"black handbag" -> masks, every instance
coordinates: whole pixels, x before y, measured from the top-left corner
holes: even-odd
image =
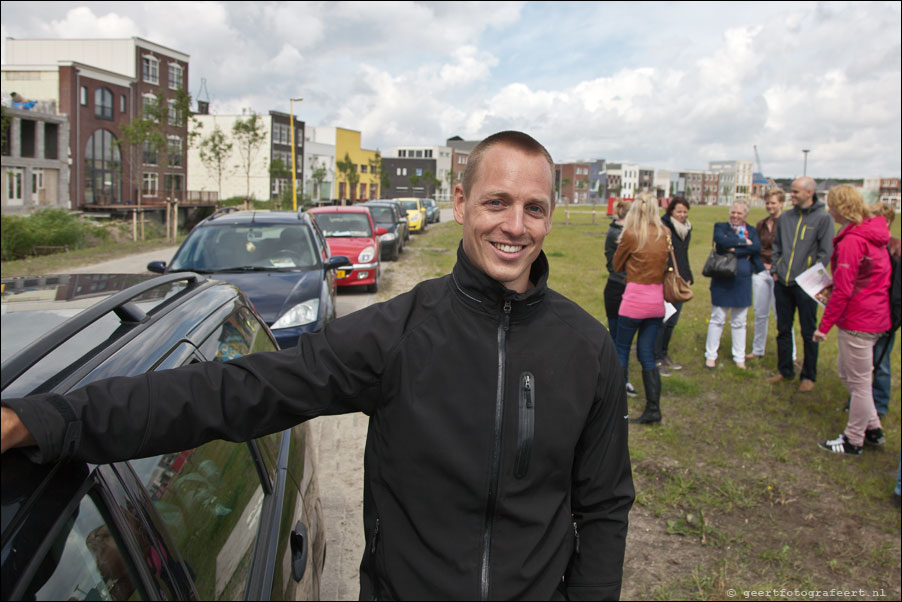
[[[719,253],[713,247],[702,269],[703,276],[711,278],[731,278],[736,276],[738,265],[736,256],[733,252]]]

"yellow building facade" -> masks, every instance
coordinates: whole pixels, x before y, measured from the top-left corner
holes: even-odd
[[[340,199],[343,204],[348,200],[355,202],[380,198],[380,171],[381,155],[379,151],[366,150],[361,148],[361,132],[342,128],[336,128],[336,141],[335,198]],[[350,169],[342,169],[341,165],[347,161],[351,163]]]

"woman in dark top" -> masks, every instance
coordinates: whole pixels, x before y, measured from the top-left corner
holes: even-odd
[[[669,229],[675,258],[677,263],[675,267],[680,276],[691,285],[694,279],[689,263],[688,252],[692,227],[688,217],[690,207],[688,202],[682,197],[675,197],[670,203],[661,219],[663,224]],[[682,365],[669,358],[669,344],[682,309],[682,303],[673,303],[676,311],[670,318],[665,321],[655,341],[655,360],[661,376],[670,376],[670,370],[682,370]]]
[[[619,310],[622,298],[626,285],[626,272],[618,272],[612,267],[612,262],[623,228],[623,220],[629,210],[631,203],[627,201],[619,200],[614,207],[615,217],[608,229],[605,244],[606,267],[609,273],[608,279],[603,293],[606,313],[611,337],[616,340]],[[636,390],[629,381],[627,376],[626,388],[627,394],[631,397],[637,396]]]

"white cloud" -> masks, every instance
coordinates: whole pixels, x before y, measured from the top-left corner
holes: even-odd
[[[139,35],[140,29],[136,23],[129,17],[124,17],[112,12],[98,16],[89,7],[78,7],[68,11],[62,20],[51,20],[48,28],[51,35],[55,37],[66,38],[127,38]]]

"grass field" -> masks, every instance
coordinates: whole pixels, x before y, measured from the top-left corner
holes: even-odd
[[[752,590],[772,593],[757,597],[781,599],[780,589],[815,591],[866,590],[858,599],[900,599],[900,513],[889,504],[899,461],[900,439],[900,365],[899,342],[892,353],[893,393],[890,412],[883,424],[888,443],[857,458],[835,457],[817,448],[816,442],[834,437],[845,428],[847,391],[836,374],[836,330],[820,345],[817,387],[812,393],[797,393],[797,384],[768,385],[764,379],[776,372],[775,324],[772,318],[765,358],[739,371],[727,357],[714,371],[704,368],[704,345],[711,306],[707,280],[700,271],[710,248],[714,222],[727,220],[728,207],[694,207],[688,216],[693,226],[690,260],[696,277],[695,298],[685,305],[671,344],[671,356],[685,367],[663,381],[663,424],[653,427],[631,426],[630,447],[637,493],[630,529],[643,528],[641,549],[628,550],[623,594],[638,599],[728,599]],[[551,266],[550,286],[578,303],[606,324],[602,292],[607,278],[603,249],[609,219],[600,211],[593,217],[591,208],[570,208],[568,221],[562,208],[556,210],[554,228],[544,244]],[[432,275],[446,274],[453,265],[461,228],[454,223],[432,228],[422,254]],[[630,414],[637,415],[644,405],[640,369],[634,356],[631,360],[631,378],[641,396],[630,401]],[[765,215],[763,208],[753,209],[748,220],[752,225]],[[721,359],[730,345],[728,327],[721,342]],[[753,317],[750,309],[747,343],[750,350]],[[892,234],[899,237],[901,220],[897,219]],[[844,596],[836,593],[818,597],[833,600]]]

